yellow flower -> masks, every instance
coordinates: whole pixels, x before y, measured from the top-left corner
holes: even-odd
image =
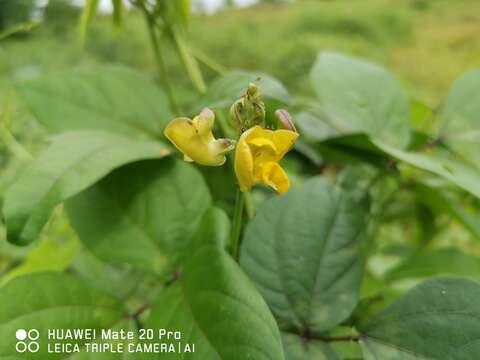
[[[235,171],[241,191],[247,191],[254,185],[258,183],[263,183],[271,187],[280,193],[288,191],[290,183],[287,175],[278,163],[283,157],[293,146],[299,135],[297,132],[283,129],[274,131],[261,128],[260,126],[255,126],[242,134],[238,142],[235,155]]]
[[[197,116],[193,120],[185,117],[176,118],[170,122],[164,130],[164,134],[175,147],[184,154],[184,160],[197,162],[199,164],[209,166],[220,166],[224,164],[226,160],[225,153],[233,149],[235,145],[235,141],[228,139],[215,139],[212,133],[212,129],[214,122],[214,114],[212,110],[206,108]]]

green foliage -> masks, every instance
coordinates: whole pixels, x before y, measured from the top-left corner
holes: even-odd
[[[222,76],[212,83],[207,93],[201,102],[200,108],[206,106],[217,108],[222,107],[229,108],[231,104],[242,96],[250,83],[255,83],[261,89],[262,97],[268,100],[276,101],[287,105],[291,103],[290,97],[288,92],[282,84],[277,80],[268,75],[260,73],[251,73],[240,71],[232,71]]]
[[[188,341],[197,345],[199,351],[190,358],[195,359],[244,359],[246,354],[256,359],[275,360],[283,358],[280,336],[276,323],[263,299],[236,263],[223,249],[225,238],[223,214],[214,208],[206,214],[200,226],[200,233],[193,241],[189,257],[184,266],[180,280],[165,291],[157,300],[153,307],[152,314],[147,325],[152,328],[160,328],[166,326],[189,334]],[[205,237],[205,233],[212,236]]]
[[[27,23],[31,21],[32,14],[35,8],[35,0],[2,0],[0,3],[0,31],[5,30],[20,23]]]
[[[319,100],[318,107],[330,125],[342,134],[366,133],[372,137],[400,147],[405,147],[409,141],[409,108],[407,99],[397,81],[385,70],[372,64],[333,53],[320,53],[311,73],[311,79]],[[380,94],[377,89],[382,89]]]
[[[460,187],[478,197],[480,197],[480,172],[477,168],[472,166],[456,156],[449,153],[439,151],[432,154],[426,154],[410,152],[406,152],[383,143],[379,142],[374,142],[378,147],[394,158],[416,167],[420,169],[428,171],[445,178]]]
[[[76,22],[81,10],[77,7],[73,6],[71,2],[67,0],[56,0],[52,1],[49,1],[43,12],[43,14],[46,23],[51,24],[52,29],[56,36],[60,37],[64,37],[70,30],[72,25]]]
[[[69,130],[86,129],[99,129],[121,133],[127,135],[147,136],[158,139],[163,128],[172,116],[163,92],[141,75],[131,70],[120,67],[108,67],[94,72],[72,73],[37,79],[20,85],[20,91],[28,106],[39,121],[52,133],[57,133]]]
[[[433,276],[444,275],[450,275],[455,274],[471,278],[478,281],[480,280],[480,258],[462,252],[455,248],[443,248],[435,250],[421,250],[407,257],[400,263],[386,273],[387,281],[393,281],[405,279],[419,278],[421,279]]]
[[[440,131],[439,138],[452,148],[458,154],[468,161],[480,167],[480,162],[477,155],[480,151],[479,141],[480,137],[480,125],[478,119],[478,114],[480,110],[480,100],[476,91],[480,84],[480,70],[471,70],[463,75],[454,82],[451,89],[445,105],[440,115],[441,121],[439,125]]]
[[[158,143],[143,141],[132,141],[124,137],[101,131],[90,131],[84,130],[65,133],[54,138],[49,148],[42,152],[8,191],[5,196],[3,211],[6,221],[8,241],[21,245],[26,245],[35,239],[47,221],[52,211],[55,206],[85,189],[117,167],[137,160],[159,158],[169,153],[165,147]]]
[[[191,166],[173,159],[166,159],[159,161],[148,161],[136,163],[119,169],[94,186],[70,200],[67,204],[67,210],[73,226],[78,233],[82,241],[96,256],[105,261],[117,264],[127,263],[137,268],[161,274],[172,270],[184,254],[203,214],[211,203],[210,193],[198,171]]]
[[[99,0],[86,0],[86,1],[82,15],[79,24],[80,39],[83,44],[85,42],[86,34],[88,27],[90,24],[97,10],[97,8],[99,4]]]
[[[121,0],[112,0],[112,17],[96,13],[99,1],[87,1],[79,25],[88,40],[85,52],[77,47],[71,19],[78,12],[65,2],[50,3],[44,13],[45,22],[26,39],[1,43],[9,59],[0,58],[0,130],[1,148],[0,195],[3,222],[0,227],[0,331],[0,358],[16,358],[14,330],[33,327],[41,330],[41,351],[25,358],[122,359],[146,358],[314,360],[363,359],[471,359],[477,356],[479,275],[480,162],[478,158],[479,70],[470,70],[455,81],[442,107],[435,106],[458,71],[475,62],[476,3],[460,0],[461,6],[447,6],[448,0],[429,3],[401,1],[393,8],[388,0],[316,2],[299,1],[279,6],[260,4],[252,9],[225,11],[213,16],[190,15],[190,1],[138,0],[128,12]],[[280,196],[259,185],[241,196],[232,164],[239,158],[230,152],[226,166],[213,168],[183,162],[164,141],[163,130],[175,116],[192,118],[207,106],[216,113],[212,136],[240,141],[227,113],[252,82],[263,95],[253,103],[266,105],[267,124],[272,125],[276,108],[288,108],[301,137],[281,165],[290,179],[291,191]],[[90,354],[83,345],[79,354],[46,354],[46,328],[131,329],[136,339],[117,343],[141,344],[141,329],[181,330],[181,344],[195,344],[193,354]],[[260,137],[238,151],[252,151],[252,162],[267,161],[279,150]],[[253,176],[271,182],[279,173],[268,174],[252,165]],[[455,63],[437,47],[439,37],[456,58]],[[401,82],[383,66],[358,56],[389,64]],[[452,66],[438,69],[437,55]],[[120,30],[112,39],[111,18]],[[465,277],[429,279],[440,274]],[[150,81],[155,70],[159,85]],[[442,31],[433,23],[442,18]],[[178,346],[176,338],[164,343]]]
[[[258,209],[255,219],[247,226],[241,257],[242,266],[256,284],[275,314],[283,321],[300,332],[322,332],[330,329],[342,322],[350,315],[357,302],[360,282],[363,270],[363,258],[361,247],[364,240],[364,227],[365,215],[346,193],[332,187],[320,179],[313,179],[282,197],[277,197],[266,202]]]
[[[112,297],[93,288],[73,276],[64,274],[47,272],[23,276],[14,280],[0,290],[0,301],[3,309],[0,316],[0,333],[5,339],[0,345],[0,356],[7,358],[11,356],[18,356],[15,347],[16,338],[12,335],[19,329],[24,328],[26,324],[34,324],[40,335],[39,342],[43,344],[47,344],[47,329],[66,329],[71,327],[73,318],[78,328],[107,329],[113,326],[123,318],[125,311],[121,303]],[[50,358],[46,346],[40,346],[39,352],[28,354],[30,359],[45,359]]]
[[[416,287],[396,302],[375,317],[367,324],[360,328],[364,334],[361,344],[366,359],[416,359],[420,358],[433,359],[470,359],[475,357],[479,350],[477,338],[478,334],[478,318],[480,310],[477,299],[480,294],[480,284],[469,280],[450,278],[436,278],[428,281]]]
[[[282,338],[285,354],[285,359],[288,360],[312,359],[325,360],[340,360],[340,357],[331,349],[329,345],[319,340],[309,339],[304,339],[295,334],[283,333]]]

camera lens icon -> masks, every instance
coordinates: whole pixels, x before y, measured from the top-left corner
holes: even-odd
[[[18,329],[15,334],[15,336],[18,341],[16,344],[16,348],[17,352],[21,353],[28,352],[26,351],[33,353],[38,352],[39,348],[39,344],[36,340],[39,338],[40,334],[38,330],[34,329],[27,330],[23,329]]]
[[[20,329],[16,331],[16,336],[17,340],[22,341],[24,341],[27,337],[27,331],[23,329]]]

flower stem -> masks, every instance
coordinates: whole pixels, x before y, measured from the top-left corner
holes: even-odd
[[[239,248],[240,236],[242,228],[243,218],[243,212],[244,208],[245,198],[244,194],[237,188],[236,199],[232,228],[231,239],[232,252],[232,256],[238,263],[239,257]]]
[[[158,72],[168,99],[170,105],[173,112],[178,115],[178,107],[175,100],[173,93],[173,89],[169,79],[163,55],[159,44],[159,40],[155,28],[155,20],[144,4],[141,4],[141,8],[144,14],[145,19],[147,24],[148,31],[150,36],[150,41],[153,49]]]

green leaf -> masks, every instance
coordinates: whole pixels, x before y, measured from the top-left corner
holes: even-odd
[[[143,159],[160,158],[170,153],[168,149],[159,143],[142,140],[135,141],[122,136],[100,131],[92,131],[85,130],[70,132],[54,137],[50,146],[38,155],[20,177],[7,191],[4,198],[3,211],[7,232],[7,238],[10,242],[20,245],[25,245],[33,241],[38,235],[49,218],[51,213],[55,206],[85,189],[119,166]]]
[[[100,289],[104,292],[108,293],[117,298],[124,299],[131,295],[133,290],[138,289],[140,283],[146,279],[145,273],[138,271],[127,266],[120,267],[105,263],[96,257],[87,249],[83,249],[75,258],[73,263],[71,264],[70,269],[75,275],[95,288]]]
[[[403,148],[409,143],[409,125],[410,113],[408,100],[398,82],[390,73],[380,66],[358,59],[331,52],[321,52],[312,68],[311,79],[319,100],[319,107],[322,113],[328,117],[330,125],[338,131],[344,134],[365,133],[373,137]]]
[[[195,344],[196,352],[190,355],[188,359],[209,359],[242,360],[248,358],[258,360],[279,360],[284,359],[279,331],[275,321],[263,299],[236,263],[223,249],[224,237],[223,215],[218,215],[218,209],[208,211],[200,226],[200,232],[195,238],[190,249],[190,255],[185,264],[179,280],[161,293],[153,307],[150,317],[146,324],[146,328],[160,328],[175,329],[183,333],[182,343]],[[168,359],[182,359],[184,354],[169,355]],[[155,358],[164,359],[161,354]]]
[[[234,101],[240,98],[245,92],[250,83],[254,83],[258,85],[264,99],[271,100],[285,104],[290,104],[290,95],[283,85],[277,80],[265,74],[259,73],[251,73],[243,71],[231,71],[221,77],[211,84],[204,98],[198,108],[207,106],[213,108],[226,107],[230,107]]]
[[[335,138],[339,136],[339,132],[332,127],[326,122],[320,119],[315,115],[308,112],[302,112],[293,116],[295,124],[303,138],[308,142],[319,142],[327,140],[331,138]]]
[[[329,137],[326,139],[315,139],[315,132],[314,135],[310,135],[306,138],[312,143],[312,148],[320,154],[322,158],[339,161],[368,162],[383,168],[389,165],[389,158],[393,158],[397,160],[420,169],[425,170],[440,176],[445,179],[476,196],[480,198],[480,169],[457,155],[438,148],[433,151],[421,153],[417,152],[407,151],[377,139],[361,134],[354,134],[335,137]],[[311,125],[309,129],[314,129]],[[320,121],[319,117],[315,117]]]
[[[27,22],[25,23],[21,23],[11,26],[4,30],[0,31],[0,41],[5,39],[11,36],[12,35],[19,33],[27,33],[33,30],[38,26],[41,24],[38,22]]]
[[[480,69],[468,71],[454,82],[445,105],[442,110],[440,117],[441,121],[440,126],[440,138],[449,144],[456,151],[470,161],[474,162],[478,166],[480,166],[480,160],[479,156],[480,150],[480,123],[479,119],[480,109],[480,95],[478,91],[480,84]]]
[[[116,132],[127,135],[160,138],[164,127],[173,117],[164,94],[156,85],[140,74],[126,68],[115,66],[101,68],[93,72],[70,72],[54,76],[49,76],[24,83],[19,88],[21,94],[29,107],[38,120],[52,133],[81,129],[100,129]]]
[[[332,187],[320,178],[315,178],[286,194],[266,201],[260,206],[255,217],[247,227],[241,251],[241,264],[257,286],[276,316],[301,332],[306,329],[312,332],[321,332],[332,328],[347,318],[353,310],[358,300],[358,296],[363,269],[363,258],[361,248],[366,222],[363,211],[352,199],[350,195],[341,189]]]
[[[340,360],[340,357],[333,351],[329,345],[321,341],[313,339],[306,339],[302,338],[297,335],[288,333],[282,333],[282,339],[286,360]]]
[[[446,213],[456,220],[476,238],[480,239],[480,215],[473,211],[469,211],[462,206],[460,201],[449,196],[441,186],[429,186],[429,184],[424,184],[420,182],[416,182],[413,189],[418,196],[419,200],[434,210],[438,214]]]
[[[69,201],[66,207],[72,224],[84,244],[100,259],[116,264],[129,264],[136,268],[161,274],[168,268],[175,265],[186,249],[204,212],[211,206],[211,197],[203,178],[192,165],[172,159],[165,159],[161,161],[147,161],[137,163],[118,169],[103,180]]]
[[[186,70],[190,80],[196,87],[198,92],[202,94],[206,92],[207,88],[197,61],[191,53],[190,46],[184,38],[182,34],[178,29],[174,27],[171,31],[171,37],[176,49],[179,56]]]
[[[366,360],[383,359],[381,360],[420,359],[425,360],[438,359],[447,360],[476,359],[480,351],[480,342],[477,337],[480,332],[480,324],[478,320],[480,316],[480,284],[471,280],[459,278],[436,278],[423,283],[416,287],[360,328],[363,334],[362,347]]]
[[[475,280],[480,280],[480,258],[475,256],[464,253],[455,248],[444,248],[433,250],[421,250],[406,258],[401,263],[397,265],[386,274],[387,281],[394,281],[404,279],[412,279],[424,278],[436,275],[456,275],[469,277]]]
[[[372,141],[377,147],[391,156],[410,165],[436,174],[450,181],[463,189],[480,198],[480,171],[476,168],[464,162],[460,159],[451,155],[438,152],[431,154],[423,154],[404,151],[379,141]]]
[[[17,358],[18,354],[15,349],[16,340],[15,335],[17,329],[37,329],[40,334],[39,341],[39,351],[28,355],[29,360],[59,358],[59,356],[52,357],[47,351],[47,343],[52,341],[47,339],[48,329],[85,329],[90,328],[94,329],[109,328],[121,321],[125,314],[123,306],[110,296],[90,287],[73,276],[59,273],[47,273],[27,275],[17,278],[4,287],[0,289],[0,303],[2,307],[0,314],[0,358]]]
[[[57,224],[55,236],[47,236],[40,242],[30,249],[22,263],[4,275],[0,280],[0,287],[18,276],[36,272],[51,271],[62,271],[69,267],[78,253],[80,248],[80,243],[71,230],[64,216],[59,219],[55,219],[54,223],[61,220],[62,224],[61,229]]]
[[[96,13],[99,4],[99,0],[86,0],[80,19],[79,26],[79,30],[80,40],[82,45],[85,43],[86,35],[88,27]]]

